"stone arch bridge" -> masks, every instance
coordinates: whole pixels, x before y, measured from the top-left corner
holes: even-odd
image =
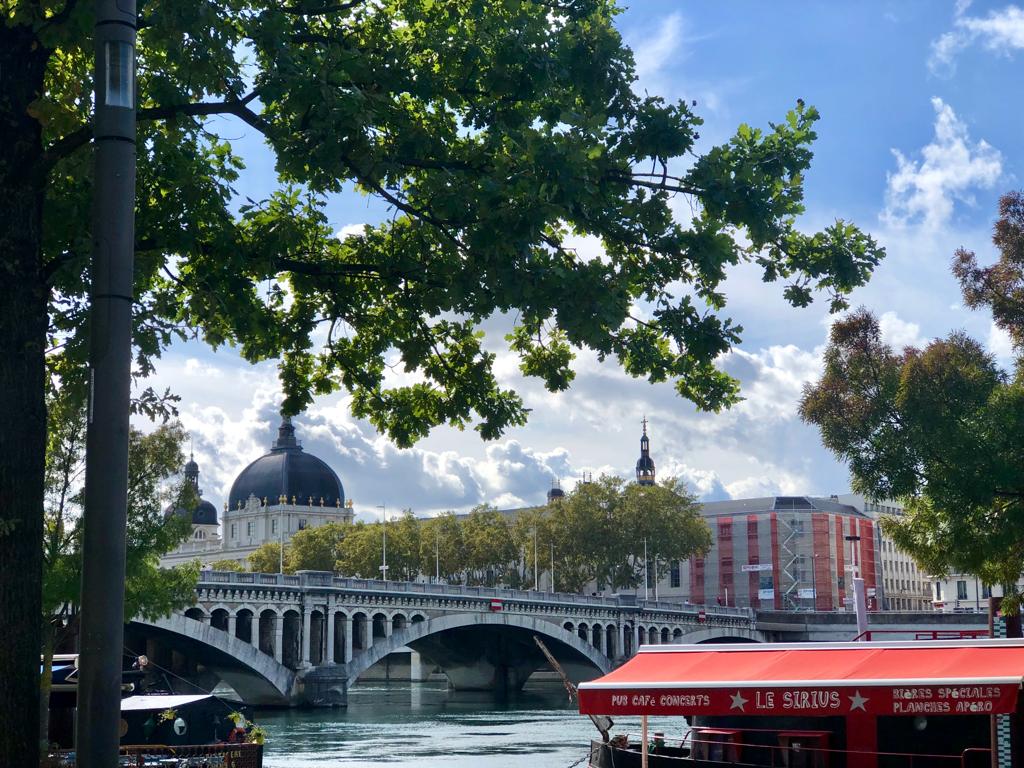
[[[127,633],[127,648],[141,652],[142,647],[161,666],[177,667],[206,688],[224,680],[248,703],[266,705],[302,704],[325,705],[345,703],[348,685],[390,654],[411,650],[440,668],[455,689],[516,689],[546,663],[532,637],[540,636],[571,677],[581,681],[608,671],[643,644],[765,640],[750,609],[635,600],[633,596],[589,596],[479,587],[354,579],[308,571],[290,575],[203,571],[197,586],[197,605],[162,620],[132,622]]]

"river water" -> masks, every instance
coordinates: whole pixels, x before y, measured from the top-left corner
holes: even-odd
[[[267,730],[264,764],[267,768],[352,768],[377,765],[458,768],[566,768],[587,755],[590,739],[598,733],[587,717],[578,715],[561,685],[548,683],[528,684],[524,690],[503,700],[490,693],[448,691],[444,683],[361,684],[350,689],[348,709],[260,711],[255,719]],[[685,726],[681,718],[651,718],[651,729],[681,735]],[[639,718],[622,718],[613,731],[640,734]]]

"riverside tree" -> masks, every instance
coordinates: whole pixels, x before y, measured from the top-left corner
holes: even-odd
[[[336,522],[330,522],[321,526],[306,528],[295,533],[286,547],[286,557],[292,571],[306,570],[333,571],[339,555],[341,545],[348,525]]]
[[[420,561],[420,541],[419,522],[407,509],[399,518],[386,524],[358,522],[346,528],[338,550],[338,556],[334,569],[343,574],[363,578],[381,578],[384,559],[385,536],[387,549],[387,578],[394,580],[413,580],[421,572]]]
[[[266,542],[254,550],[246,559],[249,571],[256,573],[290,573],[294,572],[289,555],[289,547],[285,544],[282,558],[282,548],[280,542]]]
[[[697,145],[701,122],[689,104],[638,94],[633,57],[614,28],[614,0],[346,0],[153,0],[144,4],[138,41],[138,163],[134,323],[137,371],[145,376],[168,343],[195,335],[212,345],[233,344],[248,361],[279,359],[285,411],[294,415],[318,395],[343,387],[352,393],[353,410],[401,445],[409,445],[436,425],[473,426],[486,439],[526,420],[527,410],[516,392],[499,385],[478,327],[496,312],[516,318],[507,344],[522,360],[522,370],[557,391],[571,384],[573,350],[589,349],[654,382],[666,381],[701,408],[718,409],[736,400],[736,383],[714,366],[715,359],[739,341],[741,329],[727,318],[721,284],[730,266],[752,261],[769,281],[786,281],[785,298],[802,307],[821,288],[837,308],[846,292],[865,281],[882,254],[872,239],[845,222],[808,236],[796,230],[817,112],[801,104],[763,131],[742,125],[733,139],[707,151]],[[32,763],[35,722],[25,722],[26,704],[37,695],[47,362],[61,358],[63,376],[84,379],[91,179],[92,3],[69,0],[0,0],[0,350],[0,563],[0,607],[9,637],[0,647],[0,720],[28,726],[0,730],[0,765],[22,768]],[[260,134],[274,154],[280,188],[265,199],[247,200],[234,188],[242,162],[229,143],[242,129]],[[326,218],[325,201],[342,190],[372,195],[391,207],[385,222],[340,240]],[[395,359],[419,379],[390,387],[384,374]],[[600,243],[602,255],[586,255],[569,244],[584,235]],[[675,221],[671,196],[683,196],[686,219]]]
[[[198,571],[196,563],[169,569],[159,568],[159,557],[173,550],[192,533],[191,519],[180,515],[165,515],[165,507],[190,509],[199,501],[191,484],[179,482],[178,474],[183,462],[184,433],[179,424],[167,424],[146,435],[133,429],[129,439],[129,494],[125,597],[125,615],[157,618],[194,602]],[[48,708],[54,648],[77,632],[79,589],[81,576],[82,488],[85,454],[85,407],[64,391],[48,398],[49,413],[43,551],[42,675],[39,702],[41,744],[47,746]]]
[[[632,588],[643,586],[645,563],[650,562],[651,584],[667,574],[672,561],[702,555],[711,546],[711,532],[699,513],[699,504],[681,481],[670,478],[655,486],[643,486],[614,477],[602,476],[595,482],[581,483],[565,497],[522,515],[516,522],[520,540],[524,542],[528,582],[532,584],[533,560],[536,550],[538,571],[550,570],[551,560],[555,563],[556,589],[577,592],[591,582],[613,589]],[[537,547],[533,547],[533,530],[537,532]]]
[[[825,446],[849,463],[855,490],[877,497],[905,499],[906,515],[882,523],[898,545],[930,573],[965,572],[975,574],[988,584],[1003,584],[1007,610],[1017,610],[1020,600],[1016,587],[1024,565],[1024,372],[1020,355],[1024,345],[1024,195],[1014,193],[1003,196],[993,239],[1000,256],[991,267],[980,267],[973,253],[960,249],[952,263],[968,306],[990,308],[995,322],[1012,336],[1017,357],[1012,371],[1003,371],[981,344],[958,331],[923,348],[894,349],[882,341],[878,320],[863,309],[833,325],[825,357],[825,372],[820,382],[805,389],[801,405],[802,418],[820,428]]]

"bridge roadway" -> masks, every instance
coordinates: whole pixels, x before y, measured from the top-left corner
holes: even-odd
[[[758,616],[752,609],[640,600],[631,595],[597,596],[439,584],[353,579],[310,570],[289,575],[202,571],[195,606],[160,620],[135,619],[125,635],[131,649],[143,649],[158,663],[208,687],[224,680],[248,703],[260,705],[344,705],[348,686],[392,653],[412,651],[410,665],[421,656],[442,669],[454,689],[516,689],[546,663],[532,639],[540,636],[572,677],[581,681],[608,671],[644,644],[793,640],[851,639],[855,632],[852,615],[769,612]],[[872,614],[872,624],[900,632],[984,626],[984,616],[929,614]]]

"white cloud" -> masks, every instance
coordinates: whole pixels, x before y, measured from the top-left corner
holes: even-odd
[[[1014,355],[1013,343],[1008,332],[1001,328],[993,321],[991,323],[986,345],[990,353],[994,355],[997,359],[1003,362],[1011,360]]]
[[[932,43],[932,51],[928,64],[933,73],[949,75],[954,71],[957,54],[978,41],[985,49],[997,54],[1009,55],[1018,50],[1024,49],[1024,9],[1012,4],[1000,9],[990,11],[986,16],[966,16],[970,3],[961,1],[956,4],[953,30],[945,33]]]
[[[882,314],[879,319],[879,323],[882,339],[887,344],[898,350],[908,347],[915,347],[920,348],[926,346],[928,342],[921,334],[919,324],[902,320],[895,311],[890,310]]]
[[[684,22],[681,13],[675,12],[660,21],[654,35],[643,41],[643,45],[634,45],[633,49],[637,76],[641,85],[659,74],[663,68],[674,60],[678,61],[681,56],[681,49],[684,38]]]
[[[760,421],[780,421],[795,418],[801,393],[805,384],[815,381],[821,376],[822,368],[821,356],[822,348],[808,351],[791,344],[774,346],[751,353],[741,349],[734,349],[722,358],[722,368],[743,382],[742,393],[744,401],[732,410]]]
[[[219,378],[223,375],[223,371],[216,367],[202,362],[196,358],[192,357],[186,360],[183,370],[184,375],[189,376],[203,376]]]
[[[361,223],[357,223],[355,224],[349,224],[344,226],[336,233],[336,237],[341,240],[343,240],[350,236],[361,237],[365,236],[365,227],[368,225]]]
[[[972,144],[966,125],[960,120],[951,107],[936,97],[931,100],[936,113],[934,140],[922,148],[920,162],[909,159],[896,149],[892,150],[897,162],[897,171],[888,175],[885,209],[881,217],[885,223],[899,227],[911,224],[920,224],[926,229],[940,228],[951,220],[955,200],[971,203],[970,189],[977,187],[992,188],[1001,176],[1003,159],[1000,152],[982,139]]]

